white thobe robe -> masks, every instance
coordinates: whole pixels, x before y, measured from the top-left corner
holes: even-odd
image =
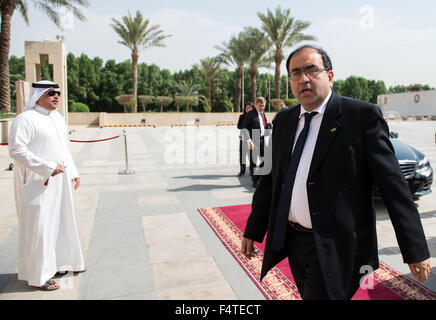
[[[64,118],[56,111],[49,111],[37,105],[34,109],[22,113],[15,118],[11,125],[9,145],[10,155],[14,160],[14,173],[15,199],[19,224],[19,250],[18,279],[26,281],[32,286],[42,286],[59,271],[81,271],[85,269],[83,257],[75,220],[72,192],[72,179],[78,177],[78,173],[69,149],[69,141],[67,129]],[[64,172],[53,177],[51,176],[58,163],[67,167]]]

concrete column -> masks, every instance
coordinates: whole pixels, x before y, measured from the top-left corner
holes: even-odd
[[[29,98],[31,90],[31,85],[29,82],[18,80],[20,81],[16,81],[15,86],[16,84],[16,99],[17,103],[16,112],[17,115],[21,113],[24,109],[25,105]]]
[[[101,112],[99,115],[99,126],[102,127],[106,124],[106,119],[107,113],[105,112]]]
[[[55,42],[47,41],[39,42],[25,41],[25,63],[26,81],[30,83],[48,79],[41,79],[40,72],[40,68],[44,63],[44,57],[48,55],[48,63],[53,65],[53,81],[59,84],[61,94],[59,107],[58,111],[63,115],[68,124],[68,101],[67,78],[67,69],[66,48],[63,42]]]
[[[1,135],[0,138],[0,143],[8,143],[9,141],[9,132],[10,122],[13,120],[11,119],[1,119],[0,122]]]

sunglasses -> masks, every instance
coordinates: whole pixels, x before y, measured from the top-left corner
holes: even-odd
[[[52,90],[53,91],[50,91],[46,94],[51,97],[55,95],[56,94],[58,94],[59,98],[61,96],[61,92],[60,91],[56,91]]]

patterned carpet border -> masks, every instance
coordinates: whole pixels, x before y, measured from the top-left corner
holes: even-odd
[[[273,268],[264,279],[262,282],[259,281],[263,255],[262,251],[255,246],[256,256],[249,260],[240,253],[238,245],[240,244],[242,237],[242,233],[227,216],[225,216],[219,208],[211,208],[207,209],[198,209],[198,210],[218,236],[225,246],[246,272],[252,280],[258,287],[268,300],[301,300],[300,296],[294,283],[290,280],[277,268]]]
[[[256,256],[249,260],[244,257],[239,251],[239,248],[243,234],[233,222],[224,214],[220,208],[205,208],[197,209],[232,255],[238,262],[267,299],[272,300],[299,300],[301,299],[295,284],[276,267],[271,270],[261,283],[259,280],[263,256],[262,250],[255,246]],[[373,277],[374,281],[383,285],[404,300],[436,300],[436,293],[432,291],[394,269],[380,260],[380,268],[368,277]]]

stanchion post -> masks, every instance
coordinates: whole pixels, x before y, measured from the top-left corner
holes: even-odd
[[[135,172],[131,170],[129,170],[128,165],[128,156],[127,139],[127,130],[125,129],[123,129],[124,140],[125,148],[125,155],[126,169],[123,171],[119,172],[119,174],[126,175],[135,174]]]

